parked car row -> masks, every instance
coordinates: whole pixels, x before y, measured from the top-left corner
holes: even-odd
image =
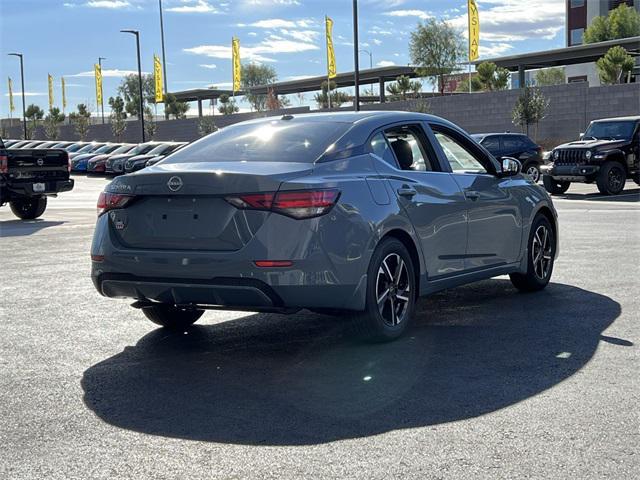
[[[104,174],[119,175],[136,171],[156,163],[169,154],[174,152],[186,145],[186,142],[148,142],[140,144],[101,142],[43,141],[34,141],[8,140],[5,144],[13,149],[62,149],[68,152],[70,163],[71,172],[85,172],[91,174]]]

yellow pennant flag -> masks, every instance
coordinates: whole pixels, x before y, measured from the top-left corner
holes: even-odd
[[[15,107],[13,97],[12,85],[12,81],[10,77],[8,77],[8,83],[9,103],[9,108],[10,112],[11,112],[15,111]]]
[[[479,58],[479,45],[480,25],[479,12],[477,7],[476,0],[468,0],[468,16],[469,38],[469,62],[473,61]]]
[[[154,71],[155,93],[155,103],[163,102],[164,98],[163,90],[162,65],[159,57],[154,54]]]
[[[101,67],[99,64],[95,64],[94,67],[95,78],[96,90],[96,96],[97,106],[103,106],[103,97],[102,76]]]
[[[327,70],[329,79],[337,77],[337,72],[335,54],[332,37],[333,21],[330,17],[325,17],[326,29],[326,38],[327,60]]]
[[[64,112],[67,106],[66,97],[66,92],[65,81],[64,77],[61,77],[62,100],[63,113]]]
[[[241,90],[241,70],[240,47],[240,43],[239,39],[234,37],[232,40],[232,56],[233,78],[233,91],[235,92]]]
[[[49,107],[50,111],[53,107],[54,100],[53,89],[53,78],[49,73],[48,76],[48,87]]]

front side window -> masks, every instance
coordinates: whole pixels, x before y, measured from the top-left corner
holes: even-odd
[[[435,136],[441,147],[454,173],[488,173],[480,161],[475,158],[473,154],[468,151],[467,148],[451,136],[442,132],[434,131]]]

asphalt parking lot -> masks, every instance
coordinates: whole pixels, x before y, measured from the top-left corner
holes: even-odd
[[[2,282],[0,288],[0,437],[2,448],[0,479],[169,478],[636,478],[639,467],[639,392],[640,190],[631,182],[621,197],[601,197],[594,186],[578,185],[554,200],[560,216],[561,252],[550,287],[538,294],[520,295],[504,277],[436,294],[420,301],[418,317],[409,336],[389,345],[360,345],[345,336],[339,319],[306,313],[289,316],[211,311],[187,334],[171,334],[157,329],[127,303],[98,296],[89,278],[89,249],[95,218],[95,201],[106,180],[79,176],[75,190],[52,200],[41,221],[19,222],[6,206],[0,212]]]

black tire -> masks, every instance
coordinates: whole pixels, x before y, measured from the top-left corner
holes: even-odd
[[[33,197],[29,198],[25,198],[13,200],[10,203],[10,208],[15,215],[21,219],[26,220],[38,218],[44,213],[47,205],[47,197]]]
[[[377,246],[372,257],[368,270],[366,303],[365,310],[353,316],[351,325],[353,333],[361,340],[372,342],[383,342],[395,340],[405,332],[413,317],[417,295],[417,284],[415,274],[415,267],[408,251],[402,242],[394,238],[386,238]],[[398,274],[398,267],[400,271],[398,280],[390,281],[389,272],[393,278]],[[378,307],[378,298],[384,298],[381,303],[382,307]],[[386,262],[386,270],[382,262]],[[383,296],[384,290],[388,294]]]
[[[540,166],[536,161],[531,161],[522,166],[522,173],[530,178],[534,183],[538,183],[541,177]]]
[[[200,318],[204,312],[203,310],[184,309],[176,307],[172,305],[163,305],[142,308],[143,312],[148,319],[161,326],[171,330],[179,330],[186,329]]]
[[[626,172],[624,167],[619,162],[610,161],[603,164],[596,179],[597,187],[601,194],[606,195],[616,195],[623,191],[626,180]]]
[[[550,281],[553,271],[556,249],[557,249],[555,233],[550,222],[545,215],[539,214],[534,220],[530,233],[527,246],[527,273],[510,273],[510,278],[514,286],[519,290],[523,292],[529,292],[538,291],[544,289]],[[544,237],[542,233],[545,229],[549,237]]]
[[[558,181],[554,180],[551,176],[545,175],[543,177],[543,184],[545,188],[550,194],[555,195],[564,194],[568,190],[570,186],[570,182],[562,181]]]

